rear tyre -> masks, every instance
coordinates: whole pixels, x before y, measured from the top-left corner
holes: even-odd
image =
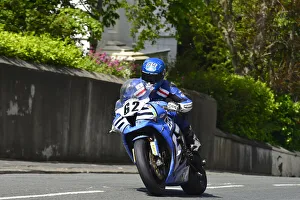
[[[144,139],[139,139],[134,142],[134,148],[136,163],[137,168],[140,176],[149,193],[152,195],[162,195],[164,192],[165,186],[160,179],[156,176],[154,171],[151,166],[150,161],[149,154],[151,150],[150,149],[149,143]]]
[[[182,185],[181,186],[183,190],[186,194],[193,195],[199,195],[203,194],[206,189],[207,185],[207,178],[206,173],[203,167],[202,166],[198,173],[190,167],[189,175],[189,179],[188,182]]]

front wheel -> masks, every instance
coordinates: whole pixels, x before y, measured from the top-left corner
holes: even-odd
[[[181,186],[185,193],[191,195],[201,195],[206,190],[207,184],[207,178],[206,173],[203,167],[202,166],[198,173],[193,169],[190,166],[189,177],[188,182],[182,185]]]
[[[164,192],[165,184],[164,186],[164,181],[160,180],[155,173],[155,172],[151,164],[151,160],[150,158],[152,154],[149,143],[147,140],[143,139],[139,139],[134,142],[134,148],[136,164],[139,173],[141,178],[149,193],[153,195],[162,195]]]

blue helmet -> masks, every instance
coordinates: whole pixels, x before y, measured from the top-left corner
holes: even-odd
[[[153,84],[158,83],[162,81],[165,75],[166,68],[164,63],[161,59],[157,58],[149,58],[145,60],[142,66],[142,79],[147,82],[149,82]]]

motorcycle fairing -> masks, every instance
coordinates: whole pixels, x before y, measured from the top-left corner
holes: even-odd
[[[183,153],[173,144],[177,144],[177,137],[172,132],[179,129],[178,127],[169,116],[162,114],[166,111],[156,104],[151,104],[155,109],[157,113],[157,116],[163,116],[157,118],[156,122],[153,120],[139,120],[136,122],[136,126],[127,126],[124,130],[122,135],[125,148],[130,158],[134,162],[133,154],[126,141],[126,137],[132,134],[136,134],[138,132],[142,134],[137,136],[133,138],[140,136],[145,138],[145,134],[142,130],[148,127],[152,127],[153,128],[164,137],[172,153],[171,156],[171,160],[169,172],[165,182],[166,185],[177,185],[185,182],[188,180],[188,176],[189,166],[187,166],[185,158],[180,164],[181,159],[183,159],[180,154]],[[150,134],[148,137],[152,137]],[[165,120],[168,119],[168,122]]]

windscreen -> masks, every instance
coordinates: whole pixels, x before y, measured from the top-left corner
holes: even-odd
[[[123,84],[120,90],[120,100],[121,104],[122,104],[129,99],[134,98],[138,98],[136,99],[142,100],[149,97],[149,95],[151,91],[146,89],[145,84],[146,84],[143,80],[139,79],[129,79]]]

